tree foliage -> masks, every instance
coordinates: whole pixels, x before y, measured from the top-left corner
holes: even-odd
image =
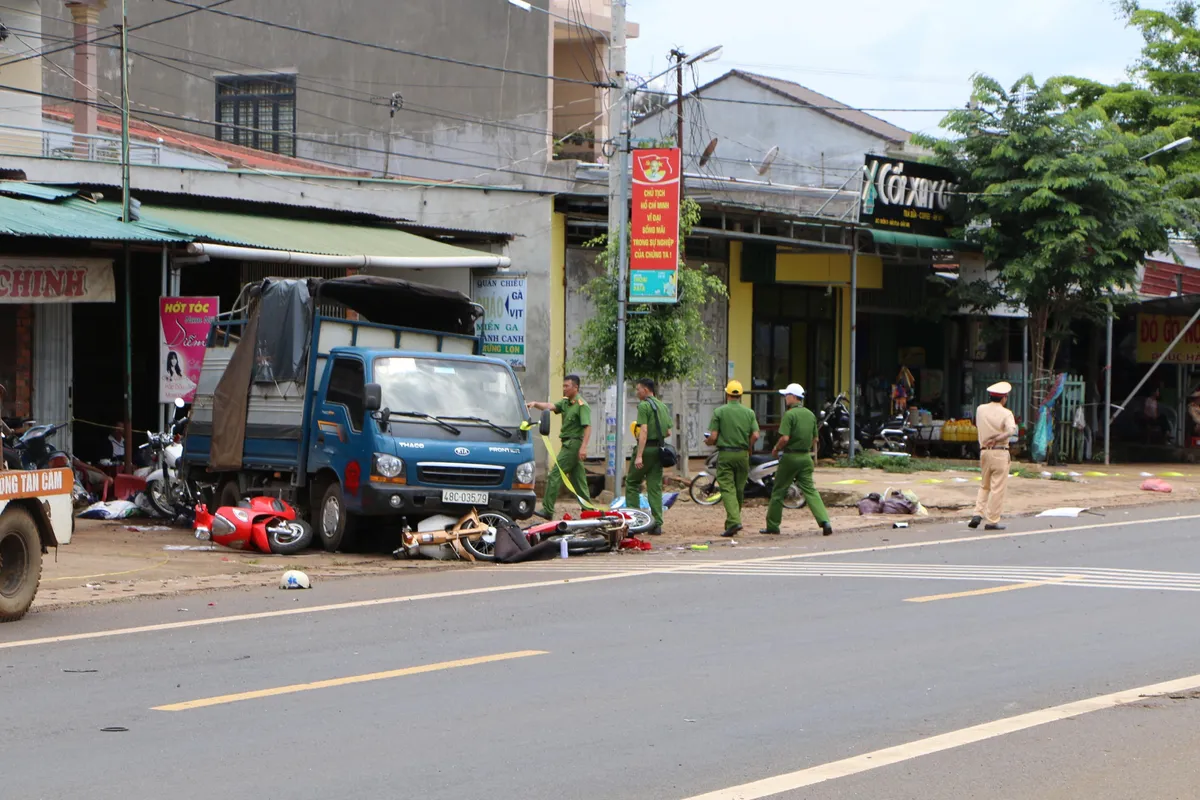
[[[955,136],[934,144],[939,159],[956,172],[960,190],[966,194],[966,225],[962,235],[982,248],[994,286],[963,284],[960,295],[982,309],[1000,300],[1024,305],[1029,312],[1036,399],[1073,320],[1092,315],[1101,316],[1110,293],[1132,284],[1146,253],[1168,249],[1168,232],[1192,230],[1192,202],[1164,195],[1161,184],[1162,171],[1139,160],[1144,139],[1122,132],[1096,104],[1082,109],[1069,96],[1076,86],[1065,80],[1051,80],[1040,86],[1028,75],[1006,90],[992,78],[977,75],[969,107],[949,113],[941,125]]]
[[[708,350],[711,334],[703,318],[703,309],[714,300],[727,295],[724,283],[709,272],[707,266],[690,268],[681,263],[678,274],[678,303],[628,307],[636,312],[628,315],[626,329],[626,375],[629,379],[648,377],[661,383],[702,379],[711,371],[712,359]],[[583,290],[594,306],[593,315],[583,323],[580,342],[571,364],[593,378],[608,382],[615,380],[617,352],[618,287],[616,243],[602,236],[597,242],[605,245],[597,260],[605,267],[604,273],[587,284]],[[699,220],[699,205],[686,197],[681,204],[681,240]]]

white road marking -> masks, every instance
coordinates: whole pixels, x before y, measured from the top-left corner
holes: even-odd
[[[1134,702],[1144,697],[1193,690],[1200,687],[1200,674],[1103,695],[989,722],[835,761],[687,798],[684,800],[757,800],[914,759],[1051,723]]]
[[[705,566],[702,561],[689,564],[603,567],[600,574],[479,588],[390,597],[317,606],[252,613],[30,639],[0,642],[0,650],[205,626],[421,601],[520,590],[658,574],[670,574]],[[826,551],[817,551],[728,561],[708,562],[707,567],[739,568],[749,564],[761,564],[964,543],[1093,530],[1127,526],[1157,524],[1200,519],[1200,514],[1178,516],[1009,532]],[[542,567],[531,565],[499,566],[481,571],[487,574],[515,571],[543,571],[590,572],[594,569],[590,564],[581,569],[569,560]]]

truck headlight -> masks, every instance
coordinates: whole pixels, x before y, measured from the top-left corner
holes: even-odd
[[[520,484],[531,484],[534,482],[535,468],[535,462],[526,462],[518,466],[515,472],[516,482]]]
[[[392,455],[380,453],[374,453],[374,472],[377,474],[387,478],[394,478],[399,476],[404,470],[404,462],[400,459]]]

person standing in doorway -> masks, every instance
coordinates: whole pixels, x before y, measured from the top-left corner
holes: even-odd
[[[980,456],[982,479],[973,516],[968,525],[974,530],[986,519],[985,530],[1005,530],[1000,522],[1010,469],[1009,439],[1019,431],[1013,413],[1006,406],[1012,388],[1010,383],[1003,381],[988,387],[990,402],[979,406],[976,413],[976,424],[981,452]]]
[[[637,408],[637,443],[626,479],[626,508],[639,509],[641,485],[645,483],[648,502],[655,526],[651,534],[658,535],[662,533],[663,469],[659,450],[667,440],[672,428],[670,414],[666,406],[656,398],[656,382],[644,377],[637,382],[636,393],[640,402]]]
[[[717,480],[726,514],[724,537],[732,537],[742,529],[741,512],[744,504],[745,486],[749,475],[750,453],[759,436],[759,425],[753,410],[742,404],[743,386],[739,381],[730,380],[725,389],[726,404],[716,408],[711,419],[705,441],[708,446],[714,446],[718,449]]]
[[[584,465],[591,429],[591,410],[580,393],[580,378],[576,375],[566,375],[563,384],[563,399],[555,403],[531,401],[527,403],[527,408],[552,411],[562,417],[560,432],[560,447],[555,463],[550,469],[547,478],[543,507],[536,515],[548,520],[553,518],[556,502],[565,478],[569,491],[573,492],[584,506],[591,504]]]
[[[778,439],[772,453],[779,461],[767,514],[766,527],[759,532],[765,534],[779,534],[783,511],[783,503],[791,484],[796,483],[803,493],[808,507],[825,536],[831,535],[833,531],[826,508],[813,480],[816,453],[818,424],[815,415],[803,405],[806,390],[798,384],[793,383],[780,391],[788,408],[781,421]]]

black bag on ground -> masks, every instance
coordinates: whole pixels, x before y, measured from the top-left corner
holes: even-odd
[[[523,531],[516,524],[501,524],[496,526],[497,531],[495,549],[495,554],[498,561],[502,563],[516,563],[535,560],[543,560],[553,558],[559,554],[559,546],[557,541],[546,541],[534,546],[530,545]]]

